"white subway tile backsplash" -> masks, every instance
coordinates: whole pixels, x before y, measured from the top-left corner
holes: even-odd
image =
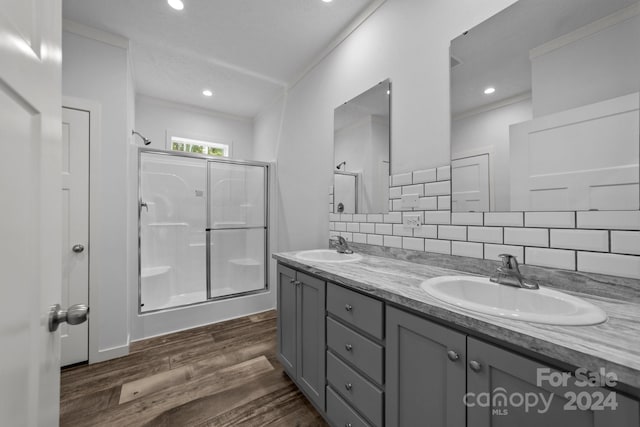
[[[367,244],[374,245],[382,246],[383,244],[383,237],[382,235],[372,234],[368,234],[367,237]]]
[[[335,222],[329,222],[329,230],[331,231],[335,230]]]
[[[400,236],[413,236],[413,229],[408,227],[406,227],[402,224],[393,224],[393,235]]]
[[[383,235],[383,240],[384,246],[399,248],[402,248],[402,238],[397,236],[391,236],[385,235],[384,237]]]
[[[413,208],[405,208],[403,203],[401,199],[392,199],[394,200],[390,200],[391,204],[391,211],[401,211],[410,210]]]
[[[448,240],[454,240],[467,241],[467,228],[463,226],[455,226],[439,225],[438,228],[438,238]]]
[[[576,230],[552,229],[550,232],[551,247],[556,248],[606,252],[609,250],[609,232],[605,230]]]
[[[437,237],[437,226],[435,225],[422,225],[420,228],[414,229],[413,233],[414,237],[418,237],[436,239]]]
[[[403,249],[416,250],[420,251],[424,251],[424,239],[420,238],[404,237],[402,239],[402,245]]]
[[[438,199],[435,195],[430,197],[423,197],[419,198],[418,209],[423,210],[431,210],[433,211],[438,210]]]
[[[340,221],[340,214],[334,213],[330,213],[329,216],[329,221],[331,221],[335,222]]]
[[[470,241],[490,243],[496,243],[500,244],[503,243],[503,229],[500,227],[486,227],[468,226],[468,240]]]
[[[402,173],[404,174],[400,174],[392,175],[391,180],[391,185],[395,187],[396,186],[408,185],[412,184],[412,173]]]
[[[352,220],[355,222],[365,222],[367,221],[366,216],[366,214],[353,214],[353,216]]]
[[[363,233],[374,234],[375,232],[375,224],[371,223],[360,223],[360,232]]]
[[[367,214],[367,222],[372,223],[378,223],[383,222],[383,215],[381,214]]]
[[[436,169],[429,169],[427,170],[413,171],[413,182],[414,184],[431,182],[435,182],[437,178]]]
[[[383,222],[386,223],[402,223],[402,213],[400,212],[391,212],[383,215]]]
[[[366,244],[367,242],[367,236],[366,234],[358,233],[353,233],[353,241],[357,243],[362,243]]]
[[[640,211],[586,211],[582,212],[577,212],[577,228],[606,229],[631,230],[640,230]]]
[[[549,247],[549,230],[545,228],[504,228],[504,243],[506,244],[530,246],[534,246]]]
[[[525,212],[525,227],[535,227],[558,228],[575,228],[576,222],[576,213],[572,211],[570,212]]]
[[[348,214],[342,213],[344,214],[340,214],[340,221],[345,222],[349,222],[353,221],[353,214]]]
[[[402,187],[391,187],[389,190],[389,195],[390,199],[398,199],[401,197],[402,193]]]
[[[452,255],[470,257],[482,259],[484,256],[484,245],[481,243],[468,242],[456,241],[451,241],[451,247]]]
[[[446,240],[429,239],[425,239],[425,251],[450,255],[451,253],[451,242]]]
[[[521,212],[485,212],[484,215],[484,226],[499,226],[520,227],[524,226],[523,213]]]
[[[378,234],[384,234],[389,235],[393,234],[393,225],[391,224],[383,224],[377,223],[375,229],[375,233]]]
[[[437,181],[451,180],[451,169],[449,165],[445,166],[439,167],[437,169]]]
[[[329,194],[332,195],[334,194],[334,186],[332,185],[328,187]]]
[[[479,212],[453,212],[452,214],[451,223],[457,225],[477,225],[481,226],[484,225],[483,218],[483,213]]]
[[[401,187],[402,189],[402,194],[404,195],[413,194],[417,194],[419,197],[424,195],[424,185],[422,184],[417,184],[413,185],[410,185]]]
[[[491,260],[500,260],[499,255],[502,254],[508,254],[512,255],[516,257],[519,263],[524,263],[525,260],[524,255],[524,248],[520,246],[503,245],[489,244],[484,244],[484,258]]]
[[[346,223],[342,222],[336,222],[335,224],[335,228],[333,228],[337,231],[346,231]]]
[[[640,279],[640,257],[636,256],[586,252],[578,252],[578,271],[605,274]]]
[[[424,214],[424,224],[450,224],[450,211],[426,211]]]
[[[640,255],[640,232],[632,231],[611,231],[611,252],[622,254],[627,254]]]
[[[568,250],[526,247],[525,250],[525,254],[526,264],[538,266],[571,270],[576,270],[576,252]]]
[[[450,185],[450,181],[441,181],[439,182],[428,183],[424,184],[424,193],[426,196],[451,195]]]
[[[346,226],[346,231],[351,232],[356,232],[356,233],[360,231],[359,224],[360,223],[355,223],[351,222],[353,223],[347,223]]]
[[[438,210],[450,210],[451,208],[451,196],[438,196]]]
[[[330,213],[334,212],[335,208],[334,210],[334,206],[333,204],[329,204],[329,211],[328,209],[329,213]]]
[[[341,232],[339,233],[346,241],[350,242],[353,241],[353,233],[347,232]]]

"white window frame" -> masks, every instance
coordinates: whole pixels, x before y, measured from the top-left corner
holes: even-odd
[[[232,156],[232,141],[223,141],[219,139],[205,136],[195,135],[183,132],[167,130],[166,135],[166,149],[169,151],[173,151],[180,152],[172,149],[172,146],[174,141],[182,143],[222,149],[224,153],[222,157],[229,158]]]

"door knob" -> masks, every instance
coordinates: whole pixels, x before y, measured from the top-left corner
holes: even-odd
[[[81,253],[83,252],[85,248],[84,245],[80,244],[77,244],[72,247],[72,251],[76,253]]]
[[[87,305],[81,304],[72,305],[66,310],[62,310],[59,304],[55,304],[50,308],[48,324],[50,333],[57,330],[60,324],[65,322],[71,325],[75,325],[80,324],[86,321],[88,316],[89,308]]]

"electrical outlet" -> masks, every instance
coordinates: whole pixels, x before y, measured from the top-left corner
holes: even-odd
[[[401,195],[401,203],[403,208],[411,208],[418,207],[418,194],[409,194],[405,195]]]
[[[420,216],[418,215],[404,215],[403,219],[403,223],[404,227],[411,228],[419,228],[421,227],[421,223]]]

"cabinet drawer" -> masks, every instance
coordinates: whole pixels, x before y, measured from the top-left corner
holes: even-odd
[[[360,294],[334,284],[328,283],[327,288],[327,311],[377,338],[382,339],[384,330],[383,321],[384,304],[380,301]]]
[[[326,398],[327,412],[327,416],[332,425],[340,427],[344,426],[359,427],[370,427],[345,401],[340,398],[336,392],[331,389],[331,387],[327,387]]]
[[[327,352],[327,381],[346,401],[366,417],[374,426],[381,426],[383,423],[383,392],[370,382],[356,372],[330,352]]]
[[[379,384],[383,384],[383,347],[368,339],[347,327],[328,317],[327,318],[326,332],[327,334],[327,345],[337,354],[357,368]]]

